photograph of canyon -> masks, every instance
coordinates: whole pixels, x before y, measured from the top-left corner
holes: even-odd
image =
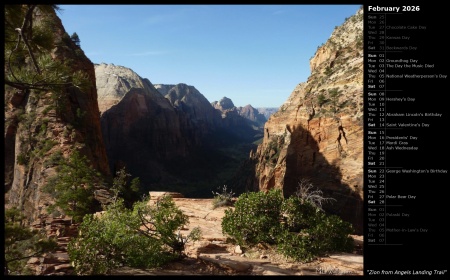
[[[127,276],[160,275],[220,275],[363,276],[363,184],[363,7],[359,5],[242,5],[96,5],[17,5],[4,5],[5,22],[4,97],[5,275],[118,275]],[[316,40],[311,49],[302,46],[311,40]],[[334,23],[324,15],[334,14]],[[286,79],[293,76],[292,86]],[[324,33],[320,38],[316,29]]]

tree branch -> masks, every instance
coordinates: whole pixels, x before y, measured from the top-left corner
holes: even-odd
[[[49,83],[37,84],[33,84],[22,82],[13,82],[5,79],[4,83],[12,87],[22,90],[27,89],[46,90],[51,89],[52,86],[75,86],[72,82],[62,83]]]
[[[21,28],[16,28],[16,30],[22,38],[27,48],[32,61],[36,71],[41,75],[41,71],[37,63],[31,48],[28,42],[28,38],[22,33],[27,30],[28,24],[31,28],[32,18],[32,14],[34,10],[36,7],[36,5],[29,5],[28,10],[25,16],[24,21]],[[30,27],[30,31],[31,33],[31,29]]]

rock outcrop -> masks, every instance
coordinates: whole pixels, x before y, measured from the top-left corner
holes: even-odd
[[[98,109],[94,67],[92,63],[75,43],[71,41],[55,11],[41,10],[42,6],[37,6],[33,13],[33,28],[37,28],[41,25],[48,24],[53,32],[52,50],[48,52],[55,63],[66,63],[72,72],[81,71],[87,78],[87,87],[82,90],[76,87],[66,87],[60,91],[29,89],[19,89],[6,86],[4,98],[5,104],[5,207],[15,206],[22,210],[30,224],[39,219],[48,215],[46,207],[52,203],[52,197],[41,189],[56,172],[55,159],[54,155],[59,154],[66,159],[75,150],[86,156],[95,169],[107,177],[110,175],[107,158],[100,127],[99,109]]]
[[[214,101],[211,103],[213,107],[223,112],[227,111],[225,110],[230,110],[235,108],[235,106],[231,99],[227,97],[223,97],[222,99],[218,101]]]
[[[277,107],[262,107],[260,108],[256,108],[259,112],[265,116],[266,120],[268,120],[272,114],[273,114],[278,111],[279,108]]]
[[[98,95],[98,104],[101,114],[120,102],[127,92],[134,88],[141,88],[145,94],[152,98],[152,101],[156,103],[161,107],[165,109],[172,107],[158,92],[150,81],[141,77],[129,68],[117,65],[101,63],[102,64],[95,64],[96,83]]]
[[[204,136],[212,132],[218,128],[222,127],[222,120],[219,112],[212,107],[210,103],[195,87],[181,83],[176,85],[165,85],[159,84],[155,85],[155,88],[168,99],[173,106],[186,114],[189,119],[193,124],[201,133]]]
[[[27,266],[33,271],[35,275],[39,275],[54,276],[58,275],[60,276],[73,274],[74,270],[71,264],[67,250],[70,240],[78,235],[78,224],[73,224],[71,219],[58,217],[58,218],[47,217],[46,219],[42,219],[34,223],[32,227],[37,230],[44,230],[47,236],[56,240],[57,246],[55,250],[50,253],[46,253],[39,257],[32,257],[27,262]]]
[[[101,127],[112,174],[124,167],[134,177],[139,177],[144,192],[153,189],[182,192],[187,196],[203,197],[207,192],[210,196],[211,184],[216,185],[225,182],[222,173],[233,172],[239,164],[233,156],[223,151],[225,146],[236,145],[242,131],[243,119],[239,114],[238,129],[229,126],[229,118],[224,120],[220,114],[196,88],[182,83],[174,85],[154,85],[147,79],[142,78],[129,68],[107,64],[100,64],[95,66],[97,81],[99,107],[101,108]],[[245,135],[254,135],[254,130],[245,122]],[[241,155],[248,155],[248,146],[245,151]]]
[[[256,109],[249,104],[243,107],[237,107],[237,108],[239,115],[243,117],[248,120],[250,125],[262,128],[267,120],[265,116],[262,114]]]
[[[282,189],[285,196],[293,195],[302,179],[307,179],[316,187],[323,191],[324,196],[336,199],[334,203],[323,206],[329,212],[340,216],[354,225],[356,232],[361,233],[363,226],[363,77],[363,11],[361,8],[356,14],[349,18],[340,26],[335,29],[328,41],[319,48],[310,62],[311,74],[307,81],[298,85],[288,99],[268,121],[265,125],[263,143],[259,145],[256,153],[251,155],[251,161],[256,162],[254,188],[263,191],[274,188]]]
[[[184,113],[176,109],[151,83],[148,79],[143,79],[129,68],[107,64],[95,65],[97,82],[99,106],[103,110],[101,114],[101,125],[110,167],[113,173],[125,167],[133,177],[139,177],[143,185],[150,186],[156,183],[161,184],[166,184],[175,180],[166,167],[169,162],[180,159],[185,159],[190,154],[191,148],[198,144],[200,139],[196,129]]]
[[[95,66],[96,71],[99,105],[102,109],[101,118],[102,131],[111,170],[113,174],[124,166],[133,177],[139,177],[145,191],[157,188],[169,191],[176,190],[187,196],[203,197],[206,193],[210,194],[211,185],[223,184],[227,179],[222,174],[235,172],[239,166],[239,159],[244,159],[252,148],[256,137],[262,137],[262,128],[253,122],[239,115],[239,111],[229,99],[224,105],[227,109],[221,111],[213,107],[209,101],[194,87],[182,83],[174,85],[153,84],[147,79],[142,78],[130,69],[120,66],[101,64]],[[189,194],[185,193],[184,188],[191,189]],[[252,116],[258,116],[256,112]]]
[[[256,113],[254,108],[249,105],[243,108],[235,106],[231,99],[224,97],[219,101],[210,102],[212,106],[221,113],[224,128],[228,130],[228,132],[232,134],[239,139],[244,142],[250,142],[250,143],[259,139],[262,137],[262,124],[257,122],[252,119],[261,120],[261,116]]]

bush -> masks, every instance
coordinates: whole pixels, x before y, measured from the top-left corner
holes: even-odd
[[[141,187],[139,176],[130,180],[131,174],[127,173],[127,172],[124,166],[123,168],[116,172],[116,175],[113,180],[113,184],[110,190],[113,195],[113,199],[120,197],[124,199],[124,203],[126,208],[132,208],[134,203],[140,200],[139,191]]]
[[[252,192],[242,194],[235,203],[235,209],[229,209],[225,210],[225,215],[222,221],[222,232],[230,236],[240,245],[252,245],[261,242],[265,242],[271,244],[275,244],[276,236],[281,232],[280,215],[281,206],[283,198],[280,190],[272,190],[265,192]]]
[[[352,252],[354,244],[353,242],[353,238],[349,235],[353,233],[353,228],[351,224],[343,220],[335,215],[326,215],[322,212],[319,212],[316,219],[317,223],[307,231],[312,241],[312,244],[318,254],[330,252]]]
[[[353,232],[353,228],[351,224],[334,215],[328,215],[312,203],[295,196],[291,196],[283,202],[282,209],[282,213],[284,221],[284,231],[277,241],[279,251],[297,261],[310,261],[316,256],[329,252],[351,252],[353,249],[353,240],[349,235]]]
[[[299,232],[303,229],[311,228],[316,223],[315,219],[317,216],[316,212],[320,211],[310,203],[303,201],[298,197],[292,196],[282,202],[281,213],[284,227],[289,231],[294,232]]]
[[[146,200],[135,203],[133,209],[128,209],[124,206],[123,199],[119,198],[106,207],[106,211],[100,216],[86,215],[79,228],[79,235],[69,243],[68,250],[69,257],[78,275],[96,275],[100,274],[107,275],[114,269],[124,265],[141,268],[151,268],[158,267],[170,261],[181,257],[185,244],[191,240],[199,240],[201,231],[195,227],[187,237],[180,236],[179,230],[188,223],[188,217],[181,212],[175,205],[170,196],[164,196],[155,206],[149,206]]]
[[[17,157],[17,164],[22,165],[27,165],[29,161],[29,157],[25,154],[21,152]]]
[[[283,198],[280,190],[271,190],[267,192],[248,193],[240,195],[235,204],[235,210],[228,208],[222,221],[222,232],[228,235],[240,245],[254,245],[260,242],[277,245],[279,251],[284,255],[298,261],[309,261],[322,254],[330,252],[351,252],[353,248],[353,240],[349,235],[354,231],[351,224],[342,220],[338,216],[326,214],[321,207],[323,201],[328,199],[319,196],[321,191],[313,190],[310,184],[300,184],[301,187],[296,194],[286,199]]]
[[[159,249],[162,245],[159,240],[152,238],[145,238],[136,230],[140,225],[139,219],[136,215],[132,215],[131,210],[127,210],[120,202],[109,206],[107,211],[100,217],[98,218],[93,215],[86,215],[82,223],[79,228],[79,235],[69,243],[68,252],[70,259],[73,263],[77,275],[104,275],[109,274],[111,270],[118,267],[122,264],[127,264],[131,266],[145,267],[157,266],[162,264],[167,261],[169,256]]]
[[[27,218],[19,208],[14,207],[9,209],[5,209],[4,220],[4,245],[5,253],[4,261],[5,275],[9,274],[16,275],[23,275],[28,274],[32,275],[32,271],[26,266],[28,260],[33,257],[40,257],[44,253],[49,253],[57,249],[57,243],[55,239],[47,237],[44,230],[38,230],[25,226]]]
[[[213,209],[223,206],[229,206],[233,205],[233,201],[232,200],[235,193],[231,192],[233,191],[231,189],[230,192],[227,192],[227,187],[225,184],[222,189],[222,193],[214,192],[212,192],[214,196],[213,203]],[[220,189],[220,187],[217,188]]]
[[[320,93],[317,97],[317,102],[320,108],[321,107],[322,107],[323,104],[327,102],[327,100],[324,94],[322,93]]]
[[[67,215],[73,218],[74,221],[81,222],[85,214],[94,213],[98,208],[98,203],[94,198],[94,187],[102,184],[102,176],[91,166],[89,161],[86,156],[82,155],[77,151],[74,151],[68,160],[61,159],[57,167],[58,173],[54,176],[50,177],[48,183],[43,186],[43,191],[48,193],[55,199],[55,203],[49,206],[48,210],[53,211],[57,207]]]
[[[56,150],[55,152],[51,153],[49,157],[44,161],[44,166],[49,167],[53,166],[58,165],[61,163],[64,158],[61,150]]]
[[[278,250],[283,253],[284,256],[289,257],[297,261],[303,261],[307,262],[313,260],[317,253],[314,249],[311,244],[311,240],[308,235],[304,233],[302,234],[295,232],[290,232],[286,230],[281,233],[278,239]]]

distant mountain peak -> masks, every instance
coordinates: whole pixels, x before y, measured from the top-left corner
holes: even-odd
[[[231,109],[235,106],[231,99],[226,97],[223,97],[218,103],[222,109],[226,110]]]

